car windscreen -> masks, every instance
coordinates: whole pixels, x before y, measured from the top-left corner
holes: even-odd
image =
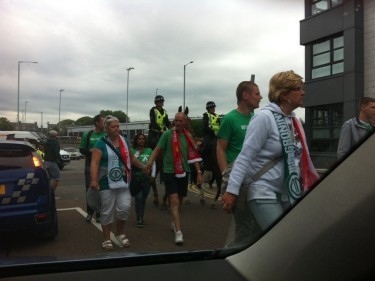
[[[0,170],[17,169],[26,168],[30,168],[34,167],[34,165],[32,159],[32,151],[30,147],[24,146],[14,146],[10,145],[12,146],[0,146]]]

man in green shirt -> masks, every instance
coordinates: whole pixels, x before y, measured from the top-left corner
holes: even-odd
[[[99,114],[94,117],[94,121],[95,127],[93,130],[88,131],[83,134],[80,145],[80,151],[85,157],[85,182],[86,192],[90,187],[90,183],[91,179],[90,174],[91,156],[91,152],[97,140],[98,140],[105,136],[104,127],[104,116]],[[89,224],[91,222],[94,211],[87,204],[87,215],[86,220]],[[96,213],[96,222],[99,223],[100,221],[100,214]]]
[[[238,86],[236,91],[237,103],[237,108],[226,114],[221,122],[217,137],[217,157],[220,170],[223,175],[224,187],[227,184],[231,168],[242,148],[246,133],[246,130],[251,119],[254,114],[254,110],[259,107],[262,97],[256,84],[250,81],[243,81]],[[255,219],[247,217],[248,212],[235,207],[233,210],[235,225],[235,235],[233,245],[243,245],[251,241],[252,234],[256,234],[259,228],[256,224]]]
[[[175,244],[180,246],[184,242],[181,230],[179,210],[182,204],[182,200],[187,194],[188,179],[190,171],[189,163],[192,163],[197,172],[197,183],[202,185],[203,179],[199,163],[201,160],[200,156],[195,147],[191,134],[184,128],[186,116],[184,112],[177,112],[174,121],[175,126],[171,129],[166,131],[162,134],[158,143],[150,157],[146,169],[149,170],[153,162],[156,158],[159,152],[163,150],[163,163],[164,173],[163,177],[166,190],[170,204],[172,219],[171,229],[175,232]]]

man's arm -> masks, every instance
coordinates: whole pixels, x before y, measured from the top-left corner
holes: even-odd
[[[53,147],[53,152],[55,156],[56,160],[60,160],[61,159],[60,150],[60,146],[58,141],[56,139],[55,141],[55,145]]]
[[[194,167],[197,173],[197,180],[196,178],[197,184],[203,184],[204,181],[203,178],[202,172],[200,168],[200,162],[196,161],[195,163],[194,161]]]
[[[86,131],[82,137],[79,149],[80,153],[86,156],[90,156],[91,152],[87,145],[86,146],[88,139],[87,141],[88,135],[89,133],[87,132]]]
[[[162,149],[158,146],[156,146],[151,155],[145,167],[145,173],[149,174],[151,171],[153,163],[155,160],[157,156],[161,150]]]
[[[345,122],[341,129],[339,141],[338,145],[337,154],[338,159],[340,159],[347,154],[350,150],[353,144],[352,143],[352,138],[350,130],[350,124]]]
[[[216,149],[217,159],[220,171],[223,173],[227,166],[226,152],[228,144],[228,141],[223,139],[217,139],[217,147]]]

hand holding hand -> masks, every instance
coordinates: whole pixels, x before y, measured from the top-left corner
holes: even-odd
[[[151,174],[152,164],[153,163],[149,164],[151,163],[147,163],[144,168],[143,171],[144,174]]]

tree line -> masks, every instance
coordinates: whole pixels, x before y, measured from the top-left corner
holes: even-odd
[[[75,125],[78,126],[89,126],[94,125],[94,117],[84,116],[77,119],[78,120],[66,119],[62,120],[50,129],[58,130],[58,127],[60,127],[61,133],[62,135],[66,135],[68,125],[69,126]],[[101,110],[99,113],[104,116],[111,115],[117,117],[121,123],[125,123],[131,121],[123,111]],[[192,123],[191,123],[193,135],[195,137],[202,137],[203,125],[201,120],[192,120]],[[0,117],[0,130],[5,131],[11,131],[16,129],[15,124],[11,122],[5,117]]]

